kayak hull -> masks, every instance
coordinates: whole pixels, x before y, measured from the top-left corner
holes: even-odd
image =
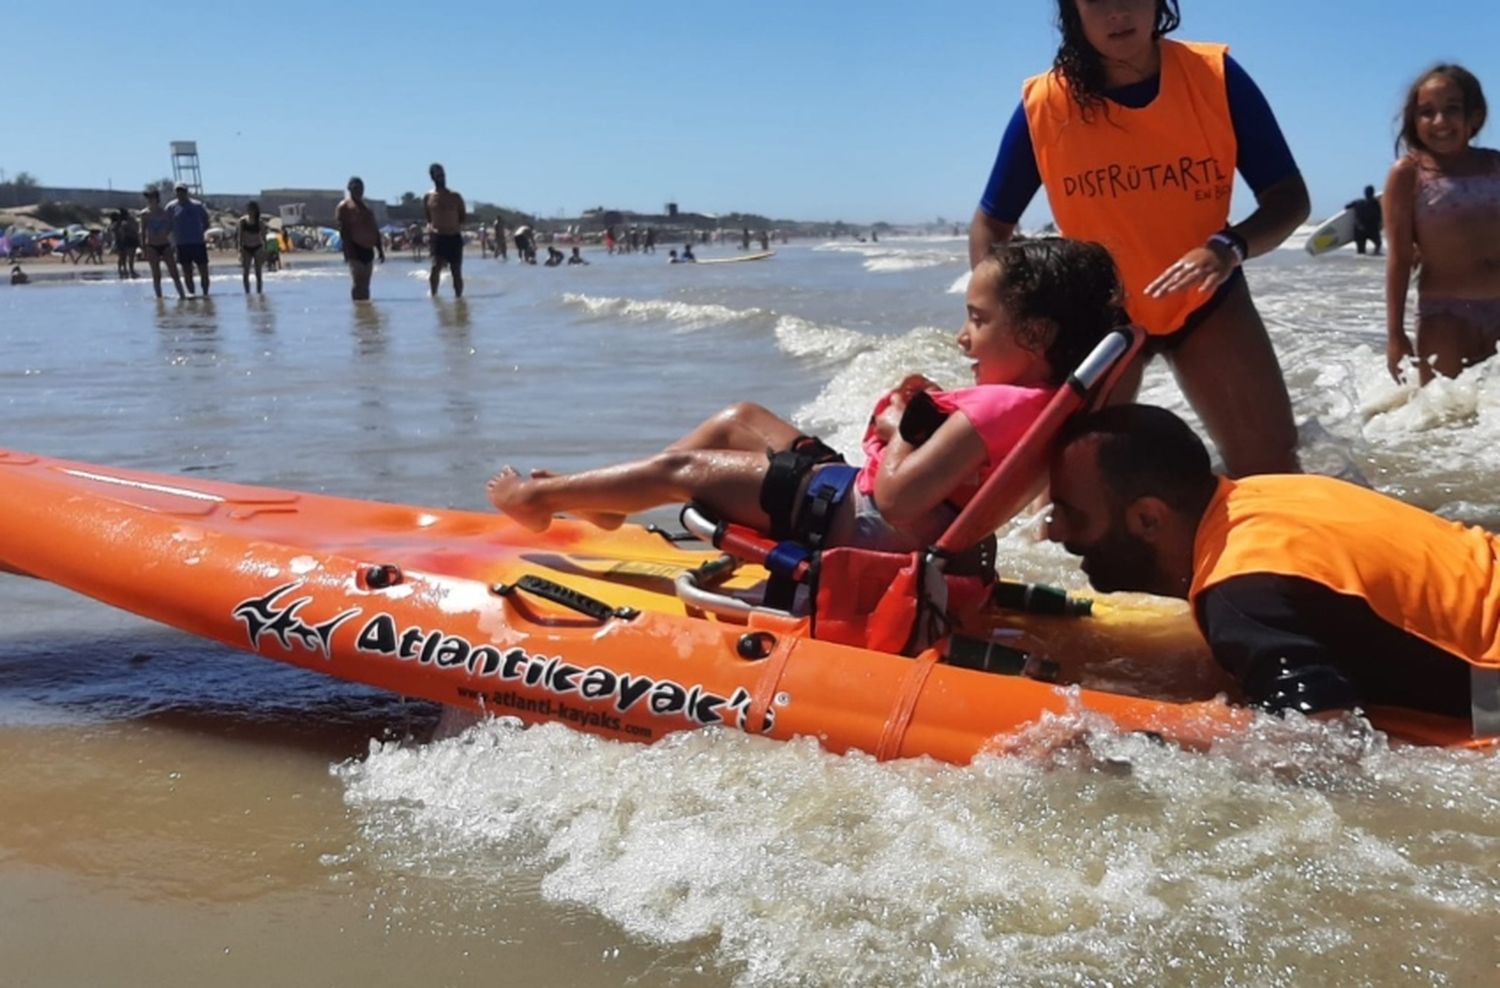
[[[674,544],[636,525],[609,532],[566,520],[537,535],[499,515],[382,503],[124,470],[0,451],[0,568],[51,582],[184,631],[292,665],[466,710],[536,722],[557,721],[604,737],[650,742],[677,731],[719,726],[780,739],[810,736],[832,751],[862,750],[884,759],[924,755],[961,764],[1050,714],[1084,711],[1105,715],[1121,727],[1198,747],[1243,728],[1249,713],[1216,699],[1160,700],[945,665],[934,650],[912,659],[811,639],[806,619],[756,614],[745,625],[694,613],[675,596],[672,581],[715,555]],[[1114,666],[1121,655],[1171,656],[1207,698],[1219,685],[1182,609],[1147,604],[1102,607],[1093,619],[1014,618],[991,630],[1062,664],[1064,678]],[[1462,726],[1419,717],[1417,741],[1463,744]],[[752,592],[766,574],[745,566],[724,585],[727,592]]]

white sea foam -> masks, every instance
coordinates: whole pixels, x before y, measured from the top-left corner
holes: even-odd
[[[886,254],[868,257],[863,266],[868,271],[875,273],[892,273],[930,268],[956,262],[958,259],[954,256],[924,252],[918,253],[892,252]]]
[[[819,324],[794,316],[780,316],[775,323],[775,335],[779,347],[791,356],[831,361],[844,361],[877,345],[877,341],[863,334],[845,328]]]
[[[566,305],[583,310],[588,317],[601,319],[612,318],[640,322],[665,321],[686,329],[698,329],[752,320],[764,320],[768,314],[764,309],[733,309],[722,305],[683,302],[661,299],[640,299],[617,297],[599,297],[576,293],[563,293],[562,300]]]
[[[871,408],[876,400],[910,373],[922,373],[947,388],[973,383],[965,361],[954,344],[952,331],[923,326],[899,337],[881,338],[841,367],[818,395],[795,413],[796,420],[823,435],[826,441],[855,460]]]
[[[1311,965],[1368,975],[1417,963],[1443,982],[1465,968],[1454,943],[1483,941],[1483,921],[1500,903],[1492,874],[1493,808],[1500,796],[1497,758],[1391,748],[1359,722],[1261,721],[1245,736],[1198,755],[1115,732],[1093,717],[1076,714],[1049,717],[1010,743],[1022,756],[983,757],[964,769],[921,760],[881,764],[864,755],[832,756],[808,741],[776,743],[719,730],[678,735],[650,748],[602,741],[554,725],[524,730],[511,722],[484,722],[449,740],[415,748],[375,744],[368,758],[337,769],[362,826],[365,857],[393,874],[437,874],[502,901],[513,886],[538,882],[546,899],[598,913],[640,940],[665,945],[701,944],[738,985],[994,983],[1095,983],[1103,972],[1123,983],[1176,983],[1186,963],[1195,980],[1248,984]],[[1404,818],[1445,805],[1441,830],[1412,833]],[[1459,930],[1438,917],[1475,916]],[[1402,937],[1380,934],[1395,923]]]

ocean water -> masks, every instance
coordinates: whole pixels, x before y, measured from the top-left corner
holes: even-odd
[[[501,721],[441,730],[433,707],[306,674],[185,637],[42,584],[0,577],[0,984],[561,984],[596,978],[637,985],[1493,984],[1500,973],[1500,757],[1394,748],[1360,722],[1270,721],[1203,755],[1157,747],[1076,717],[1038,725],[1019,754],[958,768],[920,760],[894,764],[706,731],[647,748]],[[690,268],[639,255],[550,271],[469,258],[466,299],[426,298],[425,269],[395,258],[377,273],[372,304],[352,305],[340,267],[299,266],[267,278],[264,297],[243,297],[237,277],[216,279],[213,301],[156,302],[147,283],[79,282],[0,289],[0,445],[102,463],[404,502],[481,508],[484,479],[503,463],[571,470],[652,452],[730,400],[756,399],[852,451],[874,397],[911,369],[957,385],[967,372],[951,341],[962,317],[965,242],[926,239],[784,246],[770,262]],[[1455,519],[1500,527],[1500,364],[1414,392],[1384,373],[1382,265],[1347,253],[1313,260],[1292,246],[1251,264],[1247,274],[1288,376],[1308,467],[1359,479]],[[1002,535],[1019,574],[1083,588],[1071,561],[1022,518]],[[1142,397],[1187,412],[1167,371],[1152,367]]]

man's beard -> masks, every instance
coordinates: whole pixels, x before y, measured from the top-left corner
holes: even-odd
[[[1109,593],[1123,591],[1156,592],[1160,569],[1157,551],[1151,544],[1131,534],[1121,519],[1111,532],[1093,546],[1086,547],[1065,544],[1064,549],[1082,558],[1082,567],[1088,576],[1091,584],[1098,592]]]

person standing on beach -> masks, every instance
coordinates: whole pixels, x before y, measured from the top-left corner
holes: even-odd
[[[1478,78],[1459,65],[1443,64],[1430,69],[1412,85],[1404,107],[1399,145],[1406,150],[1390,171],[1384,197],[1386,232],[1387,363],[1391,375],[1400,382],[1407,362],[1415,359],[1420,382],[1425,385],[1436,373],[1455,378],[1465,367],[1493,357],[1500,342],[1500,177],[1500,151],[1473,146],[1472,141],[1486,122],[1487,104]],[[1419,258],[1415,348],[1405,328],[1407,298],[1414,262]]]
[[[140,228],[144,241],[144,253],[151,269],[155,295],[159,298],[163,296],[162,287],[161,266],[165,262],[180,299],[184,296],[184,290],[174,254],[171,236],[173,225],[172,216],[161,206],[159,189],[149,188],[142,193],[148,205],[138,213]]]
[[[431,238],[431,253],[432,263],[429,281],[431,295],[435,297],[438,292],[442,267],[446,266],[450,268],[455,297],[462,297],[463,225],[466,219],[466,208],[462,196],[447,187],[445,171],[441,164],[433,163],[428,171],[435,186],[425,194],[423,202]]]
[[[1310,207],[1306,186],[1264,95],[1222,45],[1172,42],[1164,37],[1180,25],[1179,0],[1057,0],[1062,40],[1051,70],[1026,81],[969,232],[971,265],[983,258],[994,243],[1008,241],[1038,187],[1045,187],[1054,220],[1063,236],[1102,243],[1113,253],[1122,270],[1131,317],[1149,333],[1148,353],[1166,356],[1183,391],[1213,439],[1231,476],[1298,471],[1297,431],[1279,362],[1240,268],[1247,259],[1274,251],[1307,217]],[[1258,208],[1234,226],[1228,222],[1235,169],[1244,174]],[[1139,387],[1140,361],[1116,393],[1128,397]]]
[[[118,274],[121,279],[137,277],[135,269],[136,252],[140,245],[139,227],[135,218],[130,212],[124,209],[118,209],[111,224],[114,237],[114,247],[117,258],[117,266]]]
[[[172,222],[173,236],[178,261],[182,268],[188,295],[195,294],[193,271],[195,265],[201,277],[203,296],[209,295],[209,274],[206,241],[206,232],[210,224],[209,214],[201,202],[190,198],[188,187],[183,183],[178,183],[174,189],[176,200],[166,208]]]
[[[496,216],[493,227],[492,241],[496,258],[501,261],[508,261],[508,246],[503,217]]]
[[[347,185],[348,195],[336,208],[336,221],[340,234],[344,257],[349,267],[352,280],[351,298],[357,301],[370,299],[369,287],[377,254],[381,263],[386,262],[382,238],[374,213],[364,199],[364,184],[359,176],[350,177]]]
[[[253,265],[257,294],[263,294],[263,268],[265,253],[265,239],[268,228],[267,224],[261,213],[258,202],[252,201],[247,204],[247,215],[238,221],[239,254],[242,268],[242,279],[245,293],[250,294],[250,272]]]

